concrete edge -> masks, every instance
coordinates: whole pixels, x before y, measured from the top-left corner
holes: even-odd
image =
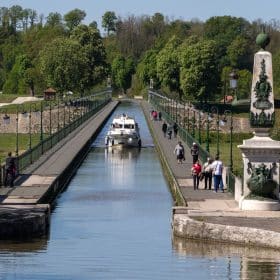
[[[172,225],[173,235],[184,238],[205,240],[209,240],[217,242],[235,243],[250,246],[258,246],[275,249],[280,249],[280,233],[272,231],[246,227],[242,227],[216,224],[208,223],[201,221],[194,220],[184,213],[180,214],[174,214],[172,220]]]

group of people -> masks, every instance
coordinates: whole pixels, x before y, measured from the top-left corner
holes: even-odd
[[[152,110],[151,113],[151,119],[155,121],[157,120],[161,121],[162,117],[162,113],[160,111],[158,112],[154,110]]]
[[[212,179],[214,179],[214,192],[218,192],[219,188],[223,193],[224,191],[224,187],[222,178],[223,168],[223,164],[218,155],[217,154],[214,161],[212,158],[207,158],[207,161],[201,167],[199,160],[197,159],[193,164],[192,168],[193,184],[194,190],[198,189],[199,187],[199,182],[204,180],[204,189],[208,189],[211,190],[212,186]]]
[[[207,161],[201,166],[199,159],[199,146],[194,142],[190,150],[191,155],[193,160],[193,164],[191,169],[193,180],[193,184],[194,190],[198,190],[200,181],[204,181],[204,189],[208,189],[211,190],[212,186],[212,181],[214,181],[214,191],[218,192],[219,188],[224,193],[224,187],[222,178],[223,168],[223,164],[218,155],[217,154],[214,161],[212,158],[207,158]],[[167,124],[164,120],[162,124],[162,129],[163,135],[169,139],[172,139],[172,134],[174,134],[174,138],[178,137],[177,136],[178,130],[178,126],[176,122],[172,124]],[[174,153],[176,155],[177,163],[182,164],[185,159],[185,151],[181,141],[178,141],[178,144],[175,146]],[[157,113],[155,110],[151,111],[151,116],[153,120],[157,120],[157,119],[161,121],[161,112]]]
[[[166,125],[168,124],[164,121],[162,125],[162,130],[164,137],[168,136],[168,139],[171,139],[172,137],[172,133],[174,133],[174,138],[178,137],[177,136],[178,130],[178,126],[176,122],[174,122],[172,126],[172,124]]]
[[[202,167],[198,159],[199,155],[199,146],[194,142],[190,150],[192,157],[193,161],[192,170],[191,168],[193,179],[193,184],[194,190],[198,190],[200,181],[204,181],[204,189],[208,189],[211,190],[212,186],[212,181],[214,178],[214,192],[218,192],[219,188],[224,193],[224,187],[222,178],[223,168],[223,164],[218,155],[216,156],[214,161],[212,158],[207,158],[207,160]],[[180,165],[185,159],[185,154],[184,147],[180,140],[173,151],[176,156],[177,161]]]

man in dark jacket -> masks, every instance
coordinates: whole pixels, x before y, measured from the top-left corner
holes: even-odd
[[[191,154],[193,158],[193,164],[195,164],[197,162],[199,154],[199,148],[197,144],[195,143],[194,142],[191,148]]]
[[[5,172],[5,180],[4,185],[7,186],[13,187],[14,186],[14,182],[15,178],[16,170],[15,158],[13,157],[11,152],[9,152],[8,155],[7,159],[6,157]]]

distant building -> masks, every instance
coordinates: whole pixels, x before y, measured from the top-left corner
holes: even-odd
[[[55,100],[56,98],[56,92],[53,88],[49,88],[45,90],[44,93],[44,100]]]

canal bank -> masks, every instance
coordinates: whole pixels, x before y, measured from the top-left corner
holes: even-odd
[[[16,181],[14,188],[0,188],[1,203],[0,208],[0,239],[20,238],[38,236],[46,233],[49,224],[50,216],[50,205],[61,191],[63,190],[73,176],[90,149],[92,141],[116,107],[119,101],[113,101],[108,104],[60,142],[45,154],[37,161],[23,172]]]
[[[177,195],[174,196],[175,205],[172,210],[172,228],[174,236],[192,239],[207,240],[256,246],[266,247],[276,249],[280,249],[280,213],[276,211],[240,211],[236,202],[231,194],[226,191],[223,193],[216,193],[211,190],[204,190],[204,182],[200,182],[200,186],[198,190],[193,190],[193,183],[191,174],[192,158],[190,154],[190,149],[184,143],[186,160],[182,164],[178,164],[174,154],[174,149],[179,139],[172,137],[171,141],[164,137],[161,129],[162,125],[162,121],[153,121],[150,117],[150,113],[153,108],[148,102],[142,101],[142,107],[144,112],[161,158],[163,168],[168,180],[171,185],[171,191]]]

